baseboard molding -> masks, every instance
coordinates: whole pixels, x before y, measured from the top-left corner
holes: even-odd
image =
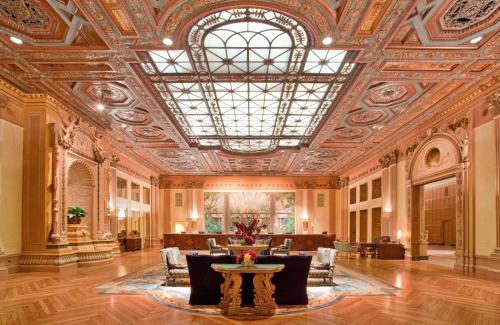
[[[474,256],[475,266],[475,271],[478,273],[494,274],[500,276],[500,255],[495,253],[493,253],[493,254],[489,256],[485,255],[476,255]]]
[[[6,276],[6,275],[14,273],[19,272],[19,254],[11,254],[7,255],[0,255],[0,276]]]

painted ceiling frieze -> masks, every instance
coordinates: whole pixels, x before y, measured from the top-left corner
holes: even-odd
[[[408,1],[385,0],[363,1],[326,0],[233,1],[221,0],[122,0],[8,0],[0,2],[0,78],[28,93],[47,93],[101,129],[114,146],[139,162],[166,174],[209,174],[338,175],[399,141],[428,124],[480,97],[482,92],[497,86],[500,4],[500,0]],[[10,37],[16,37],[21,43],[14,43]]]

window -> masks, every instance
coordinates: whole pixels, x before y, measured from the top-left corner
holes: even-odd
[[[175,193],[175,207],[182,207],[182,193]]]
[[[239,152],[269,151],[281,147],[297,147],[307,143],[327,112],[331,111],[344,85],[348,83],[360,65],[353,63],[355,55],[353,51],[329,49],[311,49],[309,37],[305,29],[294,19],[274,11],[260,8],[237,8],[213,13],[197,22],[187,34],[187,49],[155,50],[144,53],[141,65],[146,77],[162,98],[166,107],[173,115],[192,144],[204,147],[223,147],[228,150]],[[307,77],[307,81],[296,76]],[[247,78],[253,74],[257,78]]]
[[[143,203],[148,204],[150,204],[151,200],[151,192],[149,188],[145,187],[143,187]]]
[[[132,182],[131,185],[131,200],[139,202],[140,200],[140,186],[137,184]]]
[[[127,180],[119,177],[117,177],[117,196],[121,198],[127,198]]]
[[[325,206],[324,199],[325,201],[325,197],[324,193],[318,193],[317,196],[317,207],[323,207]]]
[[[354,187],[350,189],[350,204],[355,204],[357,199],[356,196],[356,188]]]
[[[381,178],[377,178],[372,181],[372,199],[380,198],[381,196],[382,189]]]
[[[235,192],[231,193],[221,192],[204,192],[205,229],[205,233],[230,232],[236,231],[234,222],[238,220],[248,221],[257,216],[262,222],[269,226],[262,232],[289,233],[295,233],[295,192],[280,192],[276,193],[260,192]]]
[[[368,184],[366,183],[361,185],[360,186],[360,202],[363,202],[368,200]]]

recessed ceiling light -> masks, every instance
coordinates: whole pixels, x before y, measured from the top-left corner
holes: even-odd
[[[471,40],[470,41],[471,44],[475,44],[481,41],[482,39],[482,37],[480,36],[475,38],[474,38]]]
[[[167,46],[169,46],[173,45],[173,40],[170,38],[167,37],[163,39],[163,43]]]
[[[23,44],[23,40],[17,37],[13,36],[11,36],[10,39],[13,43],[18,44],[18,45]]]
[[[333,38],[329,36],[328,36],[324,38],[323,39],[322,41],[323,45],[327,45],[326,46],[331,44],[333,42]]]
[[[122,129],[123,128],[127,127],[127,125],[125,124],[121,124]]]
[[[102,103],[98,103],[100,104],[96,104],[98,105],[96,106],[98,110],[102,111],[102,109],[103,111],[105,107]]]

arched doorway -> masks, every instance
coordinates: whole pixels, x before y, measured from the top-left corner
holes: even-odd
[[[95,205],[95,189],[96,191],[95,181],[92,173],[87,164],[81,161],[76,161],[71,164],[68,170],[67,194],[66,197],[66,207],[73,206],[78,206],[84,209],[88,213],[86,218],[82,218],[82,224],[87,225],[88,231],[92,234],[94,234],[93,228],[95,211],[94,207]]]
[[[454,246],[458,248],[462,247],[463,229],[462,219],[464,206],[462,202],[463,185],[463,167],[460,146],[455,138],[446,133],[436,133],[429,137],[417,147],[409,162],[407,186],[408,200],[408,212],[411,229],[411,244],[412,248],[411,255],[414,260],[428,259],[428,244],[446,240],[455,240]],[[451,211],[438,211],[450,206]],[[458,265],[459,254],[457,250],[456,261]],[[448,233],[454,231],[454,236]],[[456,262],[454,257],[451,263]]]

